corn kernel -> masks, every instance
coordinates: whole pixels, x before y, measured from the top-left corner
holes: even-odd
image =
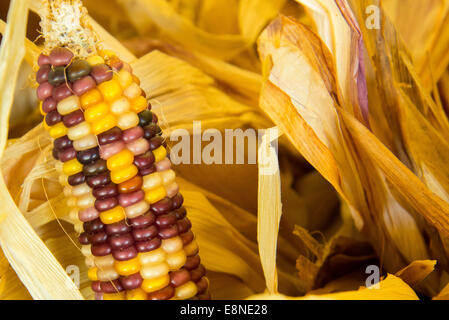
[[[167,153],[165,147],[163,146],[161,146],[156,149],[152,151],[155,158],[155,162],[158,162],[162,160],[166,157]]]
[[[74,229],[76,233],[81,234],[83,231],[84,233],[83,222],[79,221],[77,221],[77,217],[71,221],[76,221],[74,225]]]
[[[162,186],[158,187],[158,188],[148,191],[145,192],[145,199],[148,203],[152,204],[165,198],[166,194],[165,188]]]
[[[106,101],[113,101],[121,97],[122,93],[122,89],[120,86],[119,81],[114,78],[112,79],[104,82],[97,86],[98,90],[99,89],[103,96]]]
[[[167,263],[163,262],[158,264],[153,265],[149,265],[143,266],[141,270],[140,271],[142,278],[146,279],[150,279],[159,278],[168,274],[169,272],[169,267]]]
[[[104,60],[101,56],[97,55],[91,55],[93,56],[89,56],[86,60],[91,66],[94,66],[100,64],[104,64],[105,61]]]
[[[124,89],[131,85],[133,83],[133,79],[131,73],[124,69],[121,69],[117,74],[117,78],[119,82],[121,87]]]
[[[95,88],[81,95],[80,99],[81,105],[84,108],[82,109],[86,109],[91,106],[101,102],[102,100],[102,96],[99,90]]]
[[[138,84],[137,85],[134,81],[132,84],[125,89],[124,88],[123,95],[126,97],[130,99],[134,99],[141,95],[141,89]]]
[[[184,247],[184,252],[185,252],[187,256],[191,256],[196,254],[197,252],[198,254],[198,245],[196,241],[194,240],[185,246]]]
[[[170,280],[170,279],[169,275],[166,275],[159,278],[151,279],[144,279],[142,283],[141,287],[145,292],[150,293],[161,289],[165,287],[169,284]]]
[[[83,165],[75,158],[73,159],[68,161],[63,164],[63,172],[68,176],[81,172],[83,169]]]
[[[143,184],[142,188],[146,191],[152,190],[157,188],[161,186],[162,184],[162,178],[160,172],[154,172],[154,173],[147,175],[143,177]]]
[[[162,181],[164,185],[168,185],[175,181],[176,176],[174,171],[170,169],[169,170],[161,171],[160,173],[162,180]]]
[[[58,102],[57,107],[58,112],[62,115],[66,115],[70,113],[79,109],[80,107],[80,102],[78,96],[74,95],[72,95]]]
[[[125,209],[126,217],[130,219],[135,218],[144,214],[150,209],[150,205],[145,201],[143,200],[136,203],[126,207]]]
[[[138,97],[132,100],[131,103],[131,108],[134,112],[139,113],[147,109],[147,99],[142,96],[138,96]]]
[[[112,265],[111,267],[109,267],[103,268],[98,270],[97,275],[99,281],[111,281],[119,278],[119,275]]]
[[[130,110],[130,104],[129,100],[125,97],[121,97],[121,98],[111,103],[110,107],[110,111],[114,114],[119,115],[124,113]]]
[[[111,254],[108,255],[95,257],[95,261],[94,262],[96,266],[102,269],[107,268],[113,267],[115,260]]]
[[[85,256],[87,257],[92,255],[91,252],[91,246],[90,244],[88,245],[82,245],[81,248],[81,253]]]
[[[103,293],[103,300],[125,300],[125,293],[123,290],[122,292],[114,293]]]
[[[81,209],[86,209],[94,206],[94,204],[96,199],[91,193],[78,197],[76,205]]]
[[[113,128],[116,124],[117,120],[115,116],[111,114],[108,114],[103,117],[96,120],[92,123],[92,132],[96,135],[98,135],[108,130]]]
[[[73,141],[75,141],[81,139],[85,137],[91,133],[91,129],[89,124],[84,121],[72,127],[68,128],[67,133],[68,138]]]
[[[141,264],[146,266],[147,265],[151,265],[160,263],[165,261],[166,257],[166,253],[165,252],[162,248],[158,248],[158,249],[143,253],[139,253],[138,257]]]
[[[85,111],[84,116],[86,121],[91,123],[98,119],[99,119],[105,116],[109,113],[109,109],[107,104],[103,102],[101,102],[97,104],[90,107]]]
[[[124,208],[120,206],[117,206],[109,210],[105,211],[104,211],[100,213],[100,217],[101,221],[105,224],[110,224],[118,222],[126,218]]]
[[[189,281],[184,284],[180,286],[175,288],[175,293],[174,297],[175,299],[184,300],[190,299],[196,295],[198,291],[196,284],[192,281]]]
[[[183,249],[183,243],[180,237],[178,236],[167,239],[163,239],[161,244],[161,248],[167,253],[174,253],[178,251]],[[185,248],[188,246],[184,247]]]
[[[128,290],[126,293],[126,299],[129,300],[146,300],[147,298],[147,294],[142,289],[138,288],[136,289]]]
[[[119,275],[126,276],[134,274],[140,271],[140,264],[138,259],[137,257],[126,261],[115,261],[114,266],[115,269]]]
[[[119,170],[111,172],[111,181],[116,184],[118,184],[126,181],[132,178],[138,173],[138,168],[134,165],[130,165],[120,170]]]
[[[184,250],[179,250],[179,251],[167,255],[167,257],[166,261],[169,266],[171,271],[180,269],[186,262],[187,258],[186,254],[185,254]]]
[[[60,122],[55,125],[50,127],[49,132],[50,136],[55,139],[65,136],[67,133],[67,129],[62,122]]]
[[[124,130],[135,127],[136,126],[139,124],[139,119],[138,115],[134,112],[130,112],[132,111],[128,112],[127,112],[119,116],[117,126],[122,130]]]
[[[134,156],[132,152],[127,149],[123,149],[123,150],[109,158],[107,161],[107,166],[110,171],[114,171],[122,169],[132,164],[134,160]]]
[[[98,141],[95,135],[91,134],[90,134],[79,140],[75,140],[73,143],[73,148],[77,151],[81,151],[85,150],[90,149],[97,146],[98,145]]]
[[[98,268],[97,267],[93,267],[93,268],[88,269],[88,278],[92,281],[96,281],[98,280],[97,273]]]

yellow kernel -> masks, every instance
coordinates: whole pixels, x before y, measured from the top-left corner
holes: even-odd
[[[123,95],[130,99],[134,99],[141,95],[141,89],[138,84],[137,84],[134,82],[123,91]]]
[[[116,184],[118,184],[126,181],[132,178],[138,173],[138,168],[134,165],[130,165],[120,170],[119,170],[111,172],[111,181]]]
[[[60,184],[63,186],[67,186],[69,185],[68,182],[68,176],[64,174],[60,174],[58,179]]]
[[[114,293],[103,293],[103,300],[125,300],[125,293],[123,290],[122,292]]]
[[[133,83],[133,79],[131,73],[128,71],[124,69],[121,69],[117,74],[117,78],[122,88],[124,89],[131,85]]]
[[[81,234],[83,232],[84,232],[83,226],[83,222],[79,221],[77,218],[77,217],[71,221],[75,221],[74,225],[74,229],[76,233]]]
[[[150,209],[150,205],[145,201],[143,200],[131,205],[126,207],[125,210],[127,218],[131,219],[134,218],[135,218],[144,214]]]
[[[174,171],[170,169],[169,170],[165,170],[160,172],[163,184],[165,185],[169,185],[171,183],[175,181],[176,176]]]
[[[98,142],[96,136],[92,134],[90,134],[82,138],[74,141],[73,144],[73,148],[77,151],[81,151],[85,150],[90,149],[97,146],[98,144]]]
[[[95,257],[95,261],[94,262],[96,266],[102,269],[107,268],[113,267],[115,260],[111,254],[108,255]]]
[[[75,197],[70,197],[66,200],[68,201],[66,202],[68,207],[75,207],[77,202],[77,198]]]
[[[91,129],[89,124],[84,121],[72,127],[67,129],[67,135],[70,140],[75,141],[81,139],[85,137],[91,133]]]
[[[184,300],[190,299],[196,295],[198,291],[196,284],[192,281],[189,281],[184,284],[180,286],[175,288],[175,293],[174,297],[175,299]]]
[[[193,240],[183,248],[187,256],[191,256],[196,254],[198,251],[198,245],[196,241],[194,240]]]
[[[157,188],[162,185],[162,178],[160,172],[154,172],[154,173],[147,175],[143,177],[143,184],[142,188],[146,191],[152,190]]]
[[[139,124],[139,118],[135,112],[133,112],[129,111],[119,116],[117,126],[122,130],[124,130],[135,127],[136,126]]]
[[[103,117],[109,113],[109,109],[107,104],[105,102],[101,102],[97,104],[92,106],[85,111],[84,116],[86,121],[91,123],[92,122]]]
[[[159,278],[169,273],[169,267],[167,263],[163,262],[158,264],[152,265],[144,265],[140,271],[142,278],[146,279],[150,279]]]
[[[167,255],[166,261],[170,268],[170,270],[177,270],[181,268],[186,262],[187,257],[183,249],[178,251]]]
[[[100,56],[105,60],[107,60],[113,57],[117,56],[115,52],[111,50],[108,49],[98,50],[99,57]]]
[[[91,66],[94,66],[100,64],[104,64],[105,61],[104,60],[101,56],[97,55],[91,55],[93,56],[89,56],[86,60]]]
[[[106,101],[113,101],[121,97],[122,93],[122,89],[118,81],[114,78],[112,79],[104,82],[97,86]]]
[[[151,204],[156,203],[156,202],[165,198],[166,194],[165,188],[162,186],[159,187],[153,190],[147,191],[145,193],[145,200],[149,203]]]
[[[155,158],[155,162],[158,162],[162,160],[166,157],[167,153],[165,147],[163,146],[161,146],[156,149],[152,151]]]
[[[67,129],[62,122],[60,122],[55,125],[50,127],[49,132],[50,136],[55,139],[65,136],[67,133]]]
[[[147,99],[142,96],[138,96],[138,97],[132,100],[131,103],[131,108],[134,112],[139,113],[143,111],[147,108]]]
[[[83,165],[75,158],[73,159],[68,161],[63,164],[63,172],[68,176],[81,172],[83,169]]]
[[[142,265],[151,265],[160,263],[165,261],[166,257],[166,253],[165,252],[162,248],[158,248],[158,249],[143,253],[139,253],[139,257],[138,255],[139,260]]]
[[[144,279],[142,283],[141,287],[145,292],[150,293],[161,289],[165,287],[169,284],[170,280],[169,274],[161,277],[153,279]]]
[[[77,206],[81,209],[85,209],[91,207],[93,207],[96,199],[91,193],[82,196],[77,199],[77,201],[76,206]]]
[[[111,281],[119,278],[119,275],[112,265],[111,267],[102,268],[98,270],[97,274],[99,282],[100,281]]]
[[[174,253],[178,251],[183,249],[183,243],[180,237],[178,236],[167,239],[163,239],[161,244],[161,248],[167,253]]]
[[[138,288],[136,289],[128,290],[126,293],[126,299],[129,300],[146,300],[147,298],[147,294],[142,289]]]
[[[140,264],[137,257],[132,259],[124,261],[115,261],[114,266],[115,269],[119,275],[126,276],[134,274],[140,271]]]
[[[58,102],[57,107],[58,112],[62,115],[66,115],[74,111],[78,110],[80,106],[80,101],[77,95],[72,95]]]
[[[124,208],[119,205],[109,210],[104,211],[100,213],[100,217],[101,221],[105,224],[110,224],[118,222],[126,218]]]
[[[101,102],[102,100],[102,96],[99,90],[95,88],[83,94],[80,98],[81,106],[85,109],[86,109],[91,106]]]
[[[110,171],[114,171],[125,168],[126,167],[132,164],[134,160],[134,156],[132,152],[127,149],[123,149],[123,150],[107,159],[107,167]]]
[[[90,244],[88,245],[82,245],[81,248],[81,253],[85,256],[87,257],[92,255],[91,252],[91,246]]]
[[[78,197],[87,194],[91,192],[91,188],[86,184],[88,183],[83,183],[72,187],[70,190],[71,195]],[[64,191],[65,193],[65,190]]]
[[[93,268],[88,269],[88,278],[92,281],[96,281],[98,280],[97,273],[98,268],[97,267],[93,267]]]
[[[96,120],[92,123],[92,132],[96,135],[98,135],[112,128],[116,125],[117,121],[116,117],[112,114],[108,114],[103,117]]]
[[[112,113],[117,115],[122,114],[130,110],[130,103],[128,99],[125,97],[121,97],[121,98],[112,102],[110,106],[110,110]]]

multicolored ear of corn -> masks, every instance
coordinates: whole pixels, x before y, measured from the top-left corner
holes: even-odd
[[[71,213],[71,217],[76,220],[75,229],[79,234],[79,239],[88,269],[88,274],[97,299],[209,299],[208,282],[198,254],[198,247],[178,188],[158,122],[158,118],[152,111],[137,77],[133,75],[130,65],[122,61],[112,51],[99,51],[84,58],[74,55],[73,51],[65,47],[57,47],[39,57],[36,78],[38,85],[37,92],[45,126],[53,140],[53,157],[59,161],[57,167]]]

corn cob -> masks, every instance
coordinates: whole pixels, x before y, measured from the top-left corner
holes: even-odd
[[[110,50],[99,50],[84,57],[74,55],[73,50],[60,46],[41,54],[38,60],[39,69],[36,74],[37,90],[41,112],[44,117],[44,126],[53,140],[53,156],[57,161],[57,166],[71,216],[75,222],[75,231],[79,233],[79,239],[88,269],[88,275],[97,299],[118,299],[143,300],[148,299],[209,299],[208,282],[198,254],[198,247],[191,229],[191,224],[182,205],[183,199],[176,182],[157,117],[152,111],[138,79],[132,72],[132,68]]]

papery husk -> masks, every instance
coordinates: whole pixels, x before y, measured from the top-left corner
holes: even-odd
[[[0,226],[0,243],[3,251],[9,262],[21,280],[28,285],[28,289],[33,298],[40,299],[82,299],[81,295],[57,261],[23,216],[14,203],[8,191],[4,178],[4,168],[2,168],[2,175],[0,179],[0,200],[3,210],[0,215],[1,221]],[[0,89],[2,93],[0,121],[0,157],[2,157],[7,143],[9,115],[12,107],[13,95],[20,64],[25,55],[25,35],[26,29],[23,21],[27,21],[28,3],[24,1],[12,1],[8,17],[8,24],[5,29],[0,55]],[[60,285],[68,280],[66,286]]]
[[[363,287],[356,291],[350,291],[320,295],[307,295],[303,297],[290,297],[278,294],[278,295],[261,294],[248,297],[248,300],[420,300],[415,293],[406,283],[396,276],[389,274],[387,277],[379,282],[379,288],[367,288]]]
[[[404,40],[407,47],[413,58],[413,62],[425,88],[430,92],[435,82],[442,76],[449,64],[449,54],[447,53],[449,48],[449,3],[444,0],[417,1],[411,0],[398,1],[392,0],[386,0],[381,3],[385,12],[395,26],[398,32]]]
[[[279,135],[277,128],[271,128],[263,135],[261,143],[258,150],[258,167],[259,171],[258,180],[258,235],[259,253],[265,277],[268,292],[274,294],[278,292],[278,277],[276,269],[277,245],[277,241],[282,210],[281,197],[281,187],[277,151],[272,147],[272,142],[278,139]]]
[[[335,72],[330,54],[318,38],[305,28],[289,18],[281,17],[274,21],[262,35],[259,41],[259,49],[265,66],[266,82],[262,90],[261,105],[303,155],[334,187],[349,205],[357,227],[365,232],[380,255],[389,258],[382,260],[387,269],[395,272],[412,261],[418,259],[427,259],[429,254],[420,233],[420,229],[410,213],[410,207],[417,211],[442,233],[448,234],[448,204],[432,192],[396,158],[348,111],[343,110],[340,106],[344,101],[339,93],[340,89],[335,81]],[[390,243],[393,238],[396,246]]]
[[[153,23],[165,34],[175,41],[180,43],[186,48],[190,50],[206,54],[210,56],[227,60],[247,49],[254,43],[261,30],[269,20],[275,17],[285,2],[285,0],[278,0],[270,1],[269,6],[264,0],[257,0],[239,1],[238,8],[238,25],[240,32],[239,34],[229,33],[214,33],[206,31],[194,25],[192,21],[177,12],[175,7],[163,0],[140,0],[136,1],[118,0],[117,2],[121,4],[126,11],[141,35],[147,34],[151,31]]]

